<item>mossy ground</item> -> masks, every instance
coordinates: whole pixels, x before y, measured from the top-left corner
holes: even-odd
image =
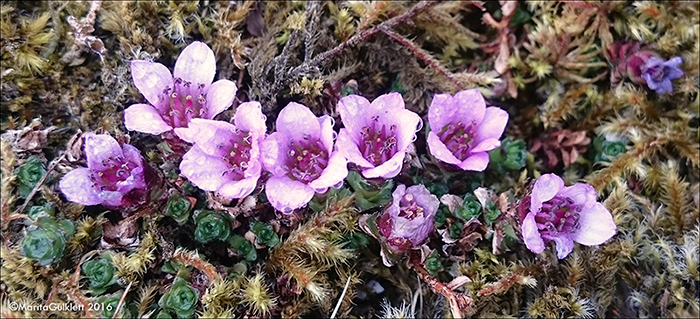
[[[123,109],[144,100],[131,81],[129,62],[134,59],[156,61],[171,68],[181,49],[194,40],[203,41],[214,50],[217,60],[217,79],[231,79],[240,89],[232,108],[217,117],[229,121],[239,103],[260,100],[271,129],[278,111],[290,101],[302,102],[318,115],[327,114],[339,119],[334,105],[343,94],[360,94],[370,99],[393,90],[402,93],[407,108],[425,117],[433,95],[478,87],[490,104],[506,109],[511,117],[504,136],[527,144],[526,165],[516,170],[491,166],[483,173],[444,173],[429,156],[422,132],[398,182],[430,184],[434,192],[462,196],[482,186],[505,196],[512,207],[526,190],[529,181],[551,171],[570,183],[583,181],[593,185],[618,226],[617,236],[598,248],[579,246],[566,259],[558,260],[552,247],[537,257],[516,239],[493,243],[508,221],[505,217],[483,226],[483,240],[473,240],[474,228],[454,234],[467,249],[443,248],[444,240],[437,231],[427,247],[444,266],[433,273],[443,284],[465,275],[471,280],[454,289],[474,299],[465,316],[491,317],[697,317],[699,312],[700,168],[700,3],[680,1],[525,1],[500,4],[494,1],[437,2],[365,1],[340,2],[118,1],[5,1],[0,9],[0,128],[3,133],[1,152],[2,276],[0,317],[100,316],[100,312],[42,311],[13,311],[9,304],[90,303],[93,299],[79,265],[109,246],[119,282],[109,293],[127,290],[124,305],[134,315],[158,314],[158,301],[172,284],[174,274],[162,270],[168,260],[187,266],[175,271],[203,293],[195,312],[205,317],[274,316],[330,316],[346,283],[350,282],[337,317],[395,317],[412,310],[416,317],[440,317],[452,315],[444,297],[433,293],[404,262],[389,269],[382,264],[377,241],[356,239],[358,211],[350,198],[315,198],[319,213],[309,209],[287,218],[275,214],[258,191],[257,198],[239,202],[222,202],[178,179],[176,168],[157,146],[160,138],[124,129]],[[282,242],[274,248],[259,248],[255,261],[247,261],[223,243],[202,245],[193,241],[194,221],[180,225],[157,208],[125,227],[120,214],[98,207],[86,207],[66,202],[56,188],[60,176],[81,164],[81,152],[72,139],[77,132],[108,133],[141,149],[145,158],[184,193],[235,217],[233,233],[244,236],[255,219],[273,225]],[[682,56],[684,76],[674,81],[674,93],[661,95],[628,81],[610,83],[615,66],[606,50],[619,41],[639,42],[665,58]],[[74,221],[77,227],[60,262],[44,267],[20,254],[19,246],[30,222],[23,208],[47,203],[55,205],[57,217]],[[27,202],[21,186],[29,178],[17,172],[33,156],[41,160],[48,175]],[[445,231],[460,220],[448,213],[437,229]],[[625,148],[608,155],[601,146],[620,141]],[[553,143],[560,135],[572,143]]]

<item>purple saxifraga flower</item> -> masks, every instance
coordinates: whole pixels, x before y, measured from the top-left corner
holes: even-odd
[[[437,197],[429,192],[425,186],[419,184],[406,188],[405,185],[400,184],[392,194],[393,200],[392,204],[388,207],[378,221],[378,225],[379,232],[391,249],[393,254],[397,254],[420,245],[424,242],[434,229],[434,218],[440,203]]]
[[[272,133],[262,144],[262,155],[264,166],[272,175],[265,185],[267,198],[274,208],[286,214],[307,204],[315,193],[323,193],[330,187],[341,183],[348,174],[346,159],[337,151],[333,150],[334,140],[333,119],[328,116],[316,117],[306,106],[292,102],[282,109],[276,121],[276,132]]]
[[[652,52],[648,51],[640,51],[629,58],[627,65],[628,75],[631,81],[639,85],[646,84],[651,90],[655,90],[659,94],[671,93],[673,89],[671,81],[681,77],[685,73],[678,67],[684,60],[680,57],[675,57],[665,61]]]
[[[422,125],[420,117],[415,113],[406,109],[402,96],[398,93],[389,93],[378,97],[371,103],[362,96],[354,95],[349,95],[340,99],[337,108],[345,127],[340,130],[338,137],[338,151],[350,162],[354,163],[362,169],[362,175],[367,178],[382,178],[386,179],[395,177],[401,170],[407,149],[415,138],[415,134]]]
[[[134,83],[150,104],[134,104],[125,110],[125,125],[128,130],[137,131],[152,134],[160,134],[181,127],[187,127],[189,122],[194,118],[210,119],[230,107],[237,91],[236,85],[228,80],[220,80],[212,84],[216,71],[214,52],[205,44],[201,42],[193,42],[182,51],[175,64],[173,74],[162,64],[139,60],[131,61],[131,71]]]
[[[616,226],[610,213],[602,204],[596,201],[596,193],[592,186],[580,183],[565,187],[562,179],[554,174],[546,174],[537,179],[530,195],[524,198],[519,207],[520,218],[522,222],[522,236],[527,247],[533,252],[538,254],[543,252],[545,248],[545,242],[552,241],[556,243],[557,255],[559,259],[565,258],[573,249],[574,241],[587,246],[598,245],[603,243],[616,234]]]
[[[242,198],[252,193],[261,174],[262,166],[260,159],[260,142],[264,139],[266,131],[265,118],[261,111],[261,105],[257,102],[247,102],[238,106],[232,124],[226,122],[203,119],[192,119],[188,128],[175,128],[175,132],[184,140],[194,145],[184,156],[180,166],[181,173],[199,188],[208,191],[215,191],[220,195],[227,198]]]
[[[145,192],[146,186],[144,164],[140,153],[134,146],[127,144],[120,146],[116,140],[107,134],[86,133],[84,143],[88,167],[75,169],[66,174],[59,182],[59,188],[69,201],[85,205],[102,205],[116,208],[133,204],[132,200],[141,197]]]
[[[435,95],[429,108],[428,119],[431,130],[428,135],[427,142],[431,154],[440,161],[458,166],[461,170],[482,171],[488,166],[489,156],[487,152],[500,146],[500,139],[508,120],[508,113],[497,107],[487,107],[482,94],[476,89],[459,91],[454,97],[448,94],[439,94]]]

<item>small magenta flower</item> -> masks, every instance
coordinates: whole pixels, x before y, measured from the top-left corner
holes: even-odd
[[[144,164],[140,153],[133,145],[125,144],[120,147],[119,143],[113,138],[106,134],[97,135],[93,133],[86,133],[84,144],[88,167],[75,169],[66,174],[59,182],[59,188],[69,201],[75,202],[84,205],[96,205],[101,204],[108,207],[121,207],[134,204],[133,200],[144,197],[147,185],[145,179]]]
[[[238,89],[235,84],[228,80],[220,80],[212,84],[216,71],[215,57],[213,51],[205,44],[201,42],[193,42],[184,49],[176,61],[173,74],[162,64],[139,60],[131,61],[131,71],[134,83],[150,104],[134,104],[125,110],[125,125],[128,130],[137,131],[152,134],[159,134],[173,130],[173,128],[188,127],[189,122],[194,118],[210,119],[230,107]]]
[[[389,93],[378,97],[371,103],[362,96],[354,95],[349,95],[340,99],[337,108],[344,126],[340,131],[338,137],[338,150],[348,161],[357,165],[362,169],[362,175],[366,178],[393,178],[401,171],[406,151],[409,146],[415,138],[415,134],[422,125],[420,117],[412,111],[405,109],[404,101],[400,93]]]
[[[554,174],[547,174],[541,176],[535,183],[530,196],[525,197],[519,207],[520,218],[522,222],[522,236],[527,247],[533,252],[538,254],[543,252],[545,248],[545,242],[552,241],[556,243],[557,255],[559,259],[565,258],[573,249],[574,241],[587,246],[600,245],[616,234],[616,226],[610,213],[602,204],[596,201],[596,193],[592,186],[579,183],[566,187],[562,179]]]
[[[646,83],[649,88],[656,91],[659,94],[671,93],[673,89],[671,81],[684,75],[684,72],[678,67],[683,61],[682,57],[675,57],[665,61],[654,53],[649,51],[644,50],[636,53],[629,58],[627,65],[627,69],[630,80],[639,85]]]
[[[377,225],[380,233],[393,254],[397,254],[418,246],[424,242],[434,229],[434,218],[440,203],[437,197],[429,192],[425,186],[419,184],[406,188],[406,185],[399,184],[392,195],[393,201],[380,218]]]
[[[214,191],[225,198],[242,198],[252,193],[256,186],[262,170],[262,164],[260,160],[260,142],[264,139],[266,131],[265,117],[262,113],[260,103],[256,102],[247,102],[238,106],[236,113],[233,118],[234,124],[206,119],[192,119],[188,128],[175,128],[176,134],[186,141],[193,144],[192,148],[184,155],[179,167],[182,174],[194,184],[205,191]]]
[[[427,142],[431,154],[440,161],[457,166],[463,170],[476,171],[483,171],[489,163],[489,156],[487,152],[501,146],[499,139],[503,133],[508,120],[508,113],[497,107],[487,107],[482,94],[476,89],[459,91],[454,97],[448,94],[439,94],[435,95],[429,108],[428,118],[431,131],[428,133]]]
[[[266,184],[266,194],[267,198],[274,208],[284,213],[288,213],[307,204],[315,193],[323,193],[330,187],[341,183],[348,174],[346,159],[337,151],[333,150],[334,138],[333,125],[333,119],[328,116],[316,117],[306,106],[292,102],[282,109],[276,121],[276,132],[272,133],[262,144],[262,155],[264,167],[273,174]]]

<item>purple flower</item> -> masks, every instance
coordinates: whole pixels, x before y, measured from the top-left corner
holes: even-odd
[[[175,132],[184,140],[194,144],[190,150],[184,155],[180,167],[181,173],[199,188],[208,191],[215,191],[220,195],[227,198],[242,198],[252,193],[261,174],[262,165],[260,159],[260,142],[264,139],[266,131],[265,118],[261,111],[261,105],[257,102],[247,102],[238,106],[234,119],[234,124],[206,119],[192,119],[188,128],[175,128]]]
[[[422,244],[434,229],[434,218],[440,203],[437,197],[429,192],[425,186],[419,184],[406,188],[405,185],[400,184],[392,194],[393,202],[386,210],[379,220],[378,225],[379,232],[391,249],[394,254],[399,253]]]
[[[431,154],[440,161],[457,166],[463,170],[476,171],[482,171],[488,166],[489,156],[487,152],[500,146],[500,139],[508,120],[508,113],[497,107],[487,107],[484,98],[477,89],[459,91],[454,97],[448,94],[436,94],[433,99],[429,108],[428,118],[431,131],[428,135],[427,142]]]
[[[659,94],[670,93],[674,90],[671,81],[672,80],[682,77],[684,73],[678,66],[684,61],[681,57],[675,57],[665,61],[652,52],[648,51],[639,51],[629,58],[627,65],[628,74],[630,79],[637,84],[642,84],[646,83],[649,88],[656,91]]]
[[[207,45],[201,42],[193,42],[182,51],[175,64],[173,76],[164,65],[141,60],[135,60],[131,62],[131,71],[134,83],[150,104],[134,104],[125,110],[125,125],[128,130],[138,131],[151,134],[159,134],[170,131],[174,128],[187,127],[189,122],[194,118],[212,119],[231,105],[237,90],[236,86],[233,82],[226,80],[220,80],[212,84],[216,70],[214,53]]]
[[[389,93],[378,97],[371,103],[362,96],[354,95],[349,95],[339,100],[337,108],[345,128],[340,129],[338,140],[338,150],[348,161],[360,166],[363,176],[367,178],[393,178],[400,172],[407,148],[415,138],[415,134],[422,125],[420,117],[415,113],[406,109],[402,96],[398,93]]]
[[[610,213],[602,204],[596,201],[596,193],[592,186],[578,183],[566,188],[562,179],[554,174],[547,174],[541,176],[535,183],[531,195],[526,197],[519,206],[519,211],[522,224],[522,236],[527,247],[533,252],[538,254],[543,252],[545,248],[545,241],[552,241],[556,243],[557,254],[559,259],[565,258],[573,249],[575,241],[581,244],[589,246],[602,244],[616,234],[616,226]]]
[[[262,155],[264,166],[272,175],[266,184],[266,194],[267,198],[274,208],[284,213],[290,213],[295,209],[302,207],[309,202],[315,193],[323,193],[330,187],[341,183],[348,173],[346,159],[337,151],[333,151],[334,138],[333,119],[328,116],[316,117],[306,106],[292,102],[282,109],[276,121],[276,132],[272,133],[262,144]]]
[[[84,205],[96,205],[101,204],[108,207],[121,207],[131,204],[130,199],[137,193],[143,193],[147,186],[145,181],[143,161],[139,151],[131,145],[125,144],[121,147],[115,139],[106,134],[97,135],[92,133],[86,133],[84,144],[88,167],[75,169],[66,174],[59,182],[59,188],[69,201],[75,202]]]

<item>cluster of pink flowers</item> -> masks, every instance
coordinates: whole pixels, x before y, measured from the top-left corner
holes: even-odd
[[[337,107],[343,126],[336,138],[333,119],[329,116],[316,117],[307,106],[292,102],[282,109],[275,123],[276,131],[268,135],[265,118],[257,101],[239,104],[231,123],[213,119],[232,105],[237,89],[233,82],[226,80],[213,81],[216,71],[214,53],[205,43],[195,42],[185,48],[175,63],[173,75],[163,64],[137,60],[131,63],[132,76],[136,86],[150,104],[134,104],[125,110],[126,129],[152,134],[172,133],[192,146],[183,156],[179,167],[182,175],[203,190],[215,192],[225,198],[242,198],[251,194],[257,189],[264,171],[270,172],[265,184],[266,198],[277,211],[287,214],[306,205],[316,193],[324,193],[331,187],[340,187],[348,174],[349,161],[368,179],[388,179],[397,176],[402,170],[406,153],[422,126],[421,117],[406,108],[402,97],[398,92],[381,95],[371,102],[358,95],[343,96]],[[545,175],[536,182],[532,194],[524,199],[521,208],[523,236],[527,247],[537,253],[544,251],[544,241],[555,241],[560,259],[572,251],[574,241],[587,245],[601,244],[615,234],[615,225],[608,211],[597,200],[591,186],[581,184],[565,187],[559,176]],[[436,94],[428,111],[429,132],[427,142],[430,152],[437,160],[466,171],[484,171],[489,161],[488,151],[498,148],[509,114],[498,107],[488,107],[479,90],[465,90],[453,95]],[[138,150],[127,143],[121,146],[111,136],[88,133],[84,138],[88,167],[73,170],[60,181],[60,189],[69,200],[86,205],[102,205],[119,208],[129,204],[126,199],[135,191],[145,192],[144,163]],[[409,186],[399,185],[393,194],[394,200],[378,221],[379,232],[392,251],[397,253],[422,244],[434,229],[433,222],[440,201],[422,185]],[[641,75],[649,81],[661,81],[654,70],[652,75]],[[671,66],[669,73],[675,77],[675,70]],[[659,82],[665,90],[668,84]]]

